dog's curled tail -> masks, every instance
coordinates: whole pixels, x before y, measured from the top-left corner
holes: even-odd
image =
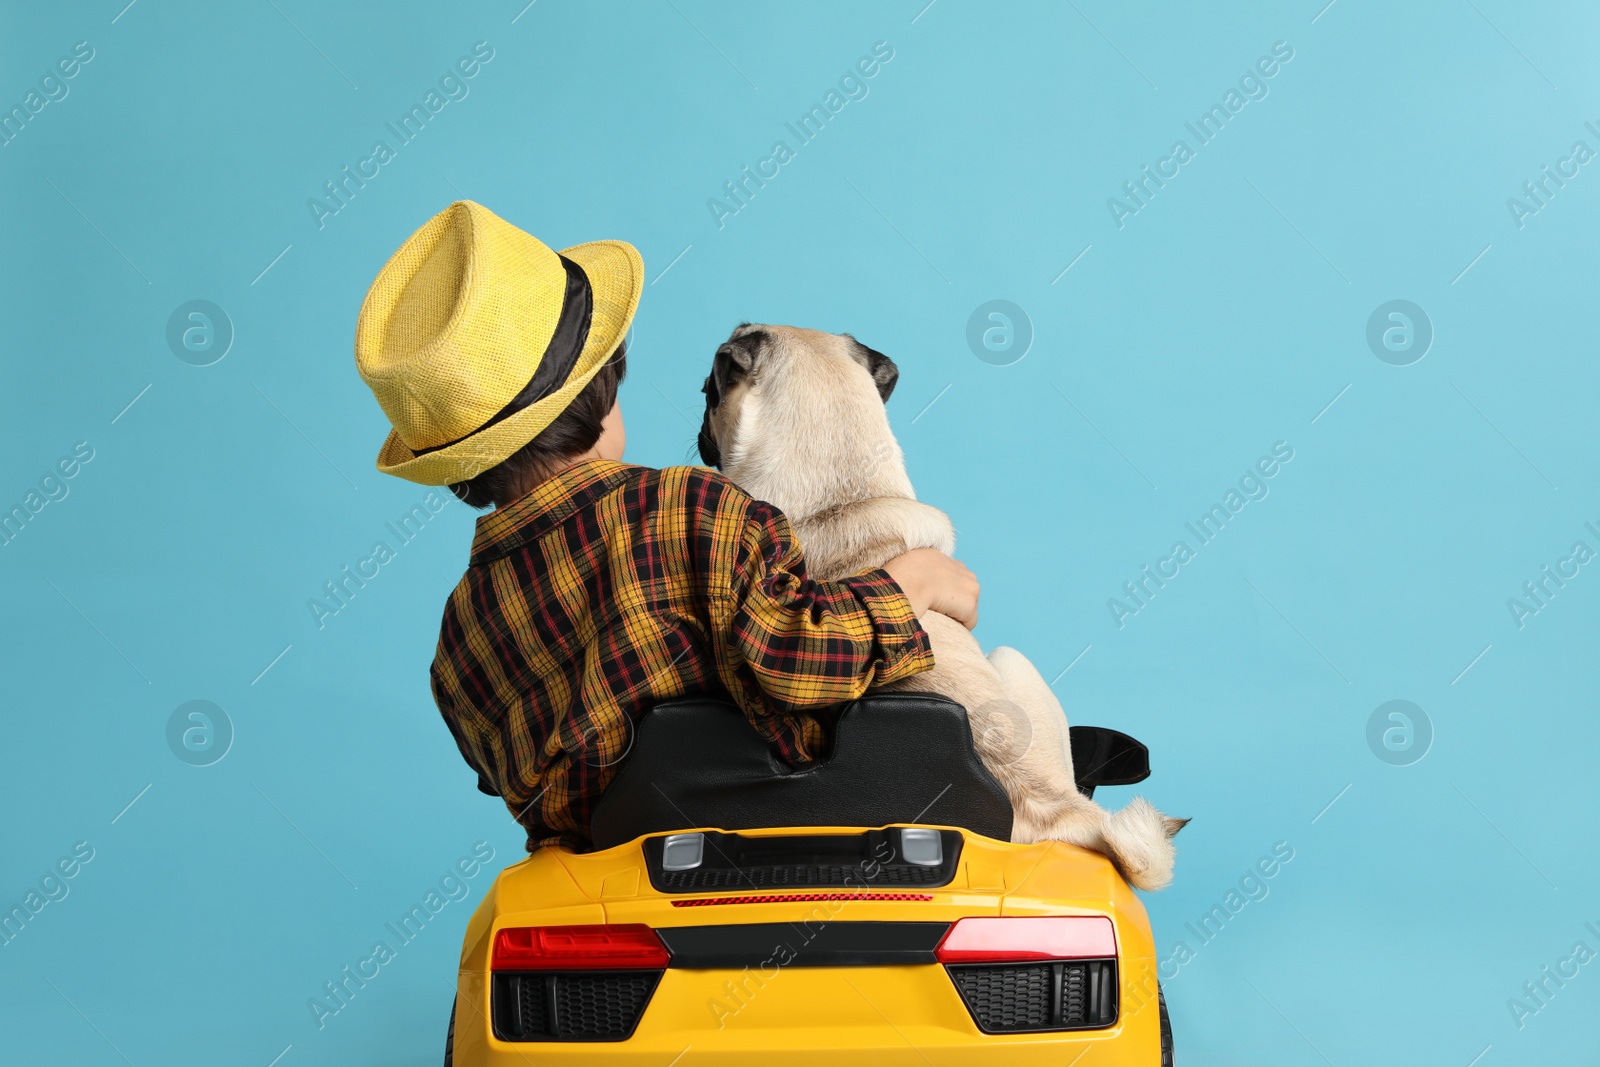
[[[1151,891],[1166,887],[1172,881],[1175,855],[1172,837],[1190,821],[1166,816],[1142,797],[1137,797],[1124,808],[1106,815],[1102,831],[1106,854],[1129,883],[1139,889]]]

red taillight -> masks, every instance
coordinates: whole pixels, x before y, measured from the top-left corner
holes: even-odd
[[[643,924],[612,924],[525,928],[504,928],[498,931],[494,942],[491,964],[492,971],[597,970],[665,968],[670,960],[669,953],[653,929]]]
[[[1110,919],[1103,916],[1063,916],[1059,917],[969,917],[958,920],[948,931],[936,949],[936,958],[942,963],[965,963],[1100,958],[1113,958],[1117,955],[1114,928]]]

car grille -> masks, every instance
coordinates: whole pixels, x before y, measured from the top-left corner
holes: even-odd
[[[1117,1015],[1116,966],[1114,959],[1049,963],[948,965],[947,969],[980,1030],[996,1033],[1105,1028],[1115,1023]]]
[[[621,971],[538,973],[499,973],[494,975],[493,1020],[495,1035],[504,1041],[621,1041],[630,1037],[663,972],[656,970],[642,971]]]
[[[887,828],[848,834],[795,834],[755,836],[717,831],[695,831],[701,849],[694,864],[669,869],[664,852],[669,835],[649,837],[642,844],[651,887],[664,893],[725,892],[792,889],[918,889],[948,886],[955,876],[964,840],[959,831],[938,830],[938,862],[909,862],[903,854],[902,828]]]
[[[658,876],[662,889],[668,891],[770,888],[801,888],[873,885],[919,886],[939,886],[949,881],[949,874],[938,867],[891,864],[880,865],[874,877],[866,878],[860,865],[796,864],[750,867],[739,869],[705,867],[682,871],[663,871]]]

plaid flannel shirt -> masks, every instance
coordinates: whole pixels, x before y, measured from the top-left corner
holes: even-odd
[[[528,850],[559,843],[579,851],[589,847],[589,815],[631,745],[633,724],[658,702],[695,693],[726,691],[782,759],[800,765],[824,752],[837,706],[860,696],[870,687],[925,671],[933,665],[931,646],[899,585],[881,568],[831,583],[810,580],[790,523],[775,507],[750,497],[714,470],[686,467],[659,470],[605,461],[578,464],[477,521],[468,569],[446,607],[430,681],[438,707],[484,791],[500,795],[528,833]]]

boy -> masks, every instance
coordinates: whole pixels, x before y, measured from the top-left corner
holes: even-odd
[[[626,434],[615,396],[627,366],[623,342],[643,288],[643,260],[624,242],[592,242],[557,253],[475,203],[462,200],[422,226],[382,268],[361,309],[355,345],[358,368],[394,427],[378,457],[379,470],[425,484],[448,484],[468,505],[495,509],[478,520],[467,571],[447,605],[431,677],[436,703],[484,792],[500,796],[527,832],[529,852],[546,845],[589,848],[589,815],[631,744],[633,722],[660,701],[699,692],[725,689],[783,759],[801,765],[826,751],[832,708],[879,684],[926,671],[934,660],[917,615],[932,609],[974,625],[979,587],[967,568],[932,549],[906,553],[880,569],[830,583],[810,581],[787,519],[713,471],[697,468],[652,469],[620,463]]]

